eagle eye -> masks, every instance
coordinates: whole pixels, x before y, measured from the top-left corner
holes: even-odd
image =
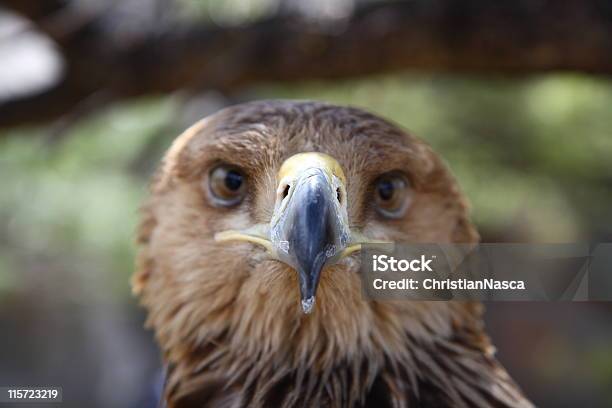
[[[387,218],[399,218],[403,216],[410,203],[411,195],[410,183],[406,177],[399,173],[394,172],[384,174],[378,177],[375,183],[375,197],[374,201],[377,212]]]
[[[221,164],[211,169],[208,178],[208,188],[209,196],[213,204],[218,206],[227,207],[233,206],[239,204],[246,194],[246,178],[241,170],[237,167],[225,164]]]

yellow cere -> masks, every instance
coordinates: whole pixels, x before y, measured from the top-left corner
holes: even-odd
[[[279,171],[278,176],[279,180],[282,180],[289,176],[292,178],[300,174],[304,170],[314,167],[323,168],[329,175],[333,174],[346,186],[346,179],[341,166],[336,159],[324,153],[312,152],[308,152],[306,153],[300,153],[292,156],[283,163]]]

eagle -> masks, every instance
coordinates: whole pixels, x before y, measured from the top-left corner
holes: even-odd
[[[384,119],[360,109],[310,101],[255,101],[226,108],[194,124],[173,142],[154,177],[142,214],[137,236],[139,249],[132,287],[147,312],[146,325],[153,330],[162,353],[166,374],[163,399],[169,408],[200,407],[528,407],[532,405],[494,356],[494,349],[483,328],[482,305],[477,302],[441,301],[372,301],[362,296],[358,253],[362,244],[372,242],[441,243],[476,243],[480,238],[469,218],[467,202],[444,161],[426,143]]]

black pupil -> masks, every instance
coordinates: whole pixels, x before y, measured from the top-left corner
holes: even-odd
[[[381,180],[378,184],[377,188],[378,192],[379,195],[381,199],[386,201],[391,199],[393,196],[395,188],[394,183],[390,180]]]
[[[225,186],[231,191],[238,191],[240,188],[243,182],[243,176],[238,172],[234,170],[229,170],[226,175],[225,178]]]

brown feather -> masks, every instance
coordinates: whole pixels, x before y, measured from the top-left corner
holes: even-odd
[[[483,330],[480,304],[451,302],[368,302],[362,298],[356,256],[345,264],[328,267],[322,274],[316,308],[311,315],[302,314],[298,304],[298,285],[295,273],[283,264],[266,259],[263,250],[248,243],[220,244],[211,239],[215,232],[269,221],[274,204],[276,173],[283,161],[297,152],[316,151],[333,155],[346,171],[350,226],[360,228],[371,238],[409,242],[477,242],[478,235],[468,218],[467,204],[450,172],[429,146],[394,125],[361,110],[311,102],[270,101],[234,106],[198,123],[181,135],[169,150],[151,188],[151,197],[145,205],[138,235],[139,255],[132,288],[148,311],[147,325],[154,330],[169,369],[165,396],[169,407],[253,407],[288,406],[344,407],[473,406],[516,407],[531,406],[493,356],[493,349]],[[226,161],[246,170],[250,192],[241,207],[230,210],[208,206],[201,187],[203,175],[215,163]],[[410,176],[415,196],[407,215],[401,220],[381,220],[370,206],[373,182],[379,174],[400,169]]]

